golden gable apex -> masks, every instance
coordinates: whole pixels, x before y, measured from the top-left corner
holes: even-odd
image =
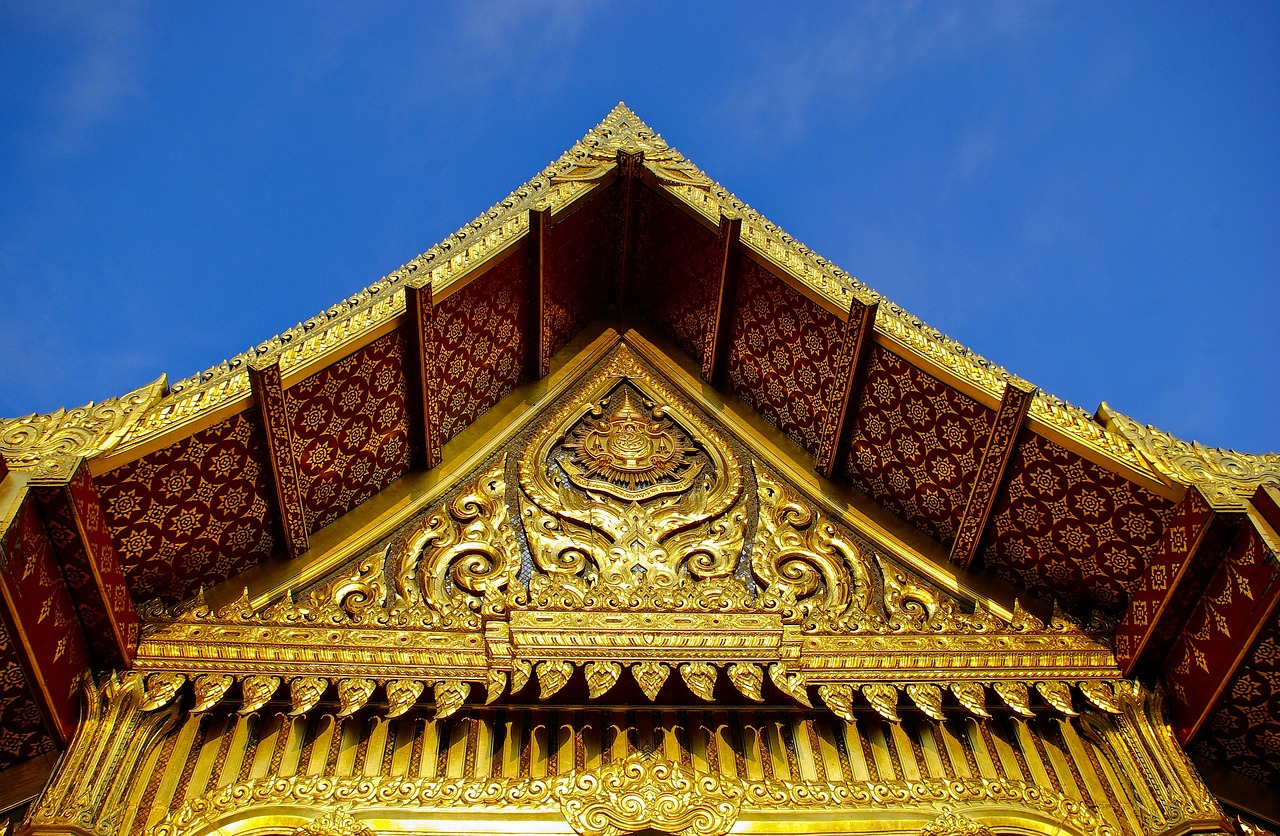
[[[248,366],[278,362],[283,377],[321,368],[385,332],[405,311],[403,287],[430,284],[437,296],[479,271],[528,237],[530,209],[548,209],[555,215],[605,186],[616,172],[618,155],[640,155],[644,166],[672,198],[713,225],[721,216],[741,219],[741,246],[806,288],[818,303],[844,317],[853,301],[877,305],[875,331],[924,370],[995,406],[1007,385],[1030,389],[1030,384],[915,317],[789,235],[720,185],[671,146],[621,101],[586,135],[534,177],[440,243],[336,305],[222,363],[165,387],[165,378],[122,397],[74,409],[0,420],[0,454],[18,468],[34,468],[47,453],[103,458],[145,445],[153,449],[164,438],[244,407],[251,398]],[[1260,486],[1280,484],[1280,454],[1254,455],[1187,442],[1101,406],[1098,420],[1082,409],[1037,389],[1030,405],[1029,424],[1135,477],[1174,488],[1197,484],[1221,506],[1228,507]]]

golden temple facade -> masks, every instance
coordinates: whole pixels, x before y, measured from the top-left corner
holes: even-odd
[[[791,238],[706,176],[621,105],[555,163],[450,238],[329,311],[197,376],[170,385],[164,378],[111,402],[0,422],[0,806],[15,833],[153,836],[387,836],[414,833],[629,834],[824,833],[1125,835],[1262,832],[1280,819],[1280,617],[1280,460],[1191,445],[1101,406],[1094,416],[1054,398],[944,337]]]

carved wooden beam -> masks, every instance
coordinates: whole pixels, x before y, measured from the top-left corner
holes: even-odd
[[[543,378],[550,370],[550,350],[547,318],[548,304],[546,289],[548,242],[551,223],[551,208],[530,209],[529,216],[529,245],[531,249],[531,271],[528,328],[528,373],[530,378],[537,380]]]
[[[1280,537],[1261,514],[1250,508],[1244,524],[1240,525],[1224,560],[1218,566],[1186,621],[1174,639],[1165,662],[1164,673],[1171,692],[1173,726],[1180,743],[1190,743],[1217,708],[1242,664],[1253,652],[1261,633],[1272,623],[1280,609]]]
[[[405,328],[407,351],[406,363],[407,397],[411,430],[415,435],[414,444],[415,466],[425,469],[433,468],[441,463],[443,442],[440,430],[439,405],[435,396],[439,389],[435,321],[435,310],[431,280],[426,277],[422,280],[407,283],[405,288],[406,314]]]
[[[1144,572],[1141,584],[1131,597],[1126,611],[1115,633],[1116,657],[1126,675],[1148,670],[1163,660],[1174,637],[1190,609],[1200,596],[1230,541],[1233,526],[1224,515],[1217,513],[1199,490],[1192,485],[1174,512]]]
[[[251,389],[258,405],[268,449],[277,501],[288,554],[294,558],[308,549],[309,524],[301,496],[301,481],[294,454],[294,446],[288,419],[278,359],[267,362],[250,364],[249,371]]]
[[[1010,380],[1006,385],[999,408],[992,426],[950,554],[950,560],[963,568],[969,568],[973,563],[997,496],[1005,481],[1008,464],[1035,392],[1035,387]]]
[[[723,374],[728,352],[733,300],[735,289],[738,251],[741,229],[741,218],[721,214],[719,222],[719,240],[721,255],[719,262],[718,293],[706,333],[701,374],[704,380],[714,385]]]
[[[856,401],[859,390],[858,382],[863,374],[870,353],[869,346],[878,306],[865,304],[856,299],[851,304],[845,324],[837,367],[837,377],[832,400],[827,417],[822,426],[819,448],[815,458],[815,469],[824,477],[831,478],[847,448],[856,418]]]
[[[110,668],[125,669],[132,663],[139,636],[139,621],[111,537],[108,532],[99,497],[83,457],[46,457],[33,473],[28,485],[35,497],[90,648],[100,661]]]
[[[615,293],[615,302],[619,310],[628,304],[631,242],[635,223],[635,194],[640,173],[643,169],[644,157],[643,151],[632,153],[620,150],[617,153],[617,169],[622,182],[622,230]]]

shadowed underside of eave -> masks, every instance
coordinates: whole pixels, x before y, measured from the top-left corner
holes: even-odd
[[[128,653],[127,611],[153,597],[176,602],[260,565],[335,539],[368,504],[427,479],[492,406],[551,369],[551,358],[602,319],[630,318],[661,334],[716,393],[755,412],[835,484],[864,496],[916,551],[1084,614],[1095,610],[1116,622],[1117,651],[1129,671],[1167,676],[1184,737],[1248,732],[1258,738],[1244,753],[1215,753],[1247,776],[1276,781],[1264,755],[1275,731],[1242,718],[1261,713],[1252,703],[1240,709],[1232,695],[1273,674],[1278,505],[1274,489],[1280,457],[1243,455],[1186,444],[1101,407],[1096,419],[1033,388],[923,324],[799,244],[709,179],[620,104],[600,125],[534,179],[447,240],[329,311],[209,371],[166,388],[163,379],[114,402],[0,424],[11,491],[31,490],[31,512],[16,498],[4,536],[33,544],[67,575],[67,635],[83,629],[83,657],[101,665]],[[119,567],[96,582],[85,579],[96,561]],[[90,532],[82,518],[96,514],[102,524]]]

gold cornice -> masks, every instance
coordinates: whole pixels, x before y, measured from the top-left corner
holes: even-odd
[[[35,468],[43,459],[54,456],[79,456],[87,458],[109,452],[121,443],[145,419],[149,411],[162,401],[166,390],[166,377],[162,375],[154,381],[123,396],[69,410],[61,409],[45,414],[36,414],[10,419],[0,419],[0,451],[11,468]]]
[[[1171,484],[1197,487],[1213,507],[1223,510],[1240,510],[1247,507],[1247,500],[1261,485],[1280,485],[1280,453],[1247,454],[1228,449],[1210,447],[1194,441],[1188,443],[1150,425],[1144,425],[1103,403],[1098,410],[1100,422],[1113,433],[1126,439],[1151,468]]]

